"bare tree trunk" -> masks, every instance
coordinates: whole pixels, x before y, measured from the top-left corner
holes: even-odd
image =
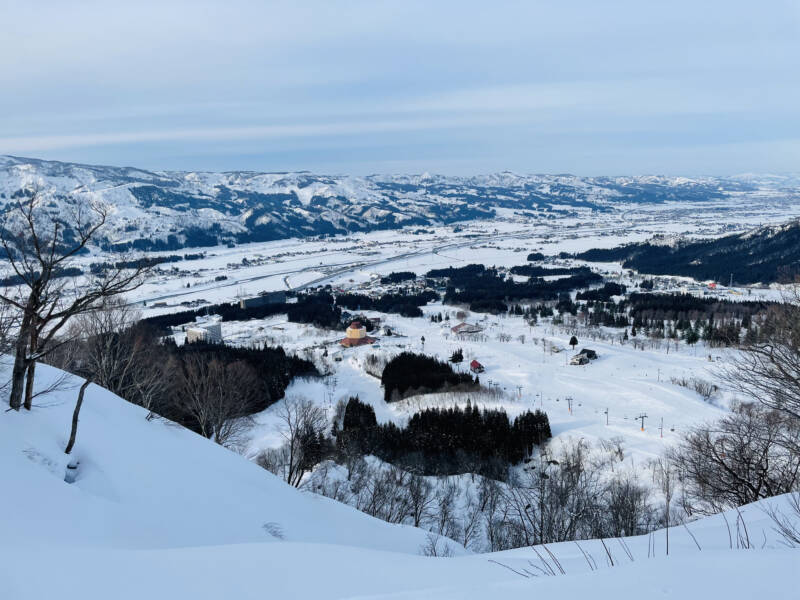
[[[81,386],[79,392],[75,408],[73,413],[70,437],[67,446],[65,450],[65,454],[70,454],[73,448],[76,438],[79,415],[83,401],[86,388],[87,388],[91,381],[87,378]]]
[[[31,410],[32,406],[33,391],[35,376],[36,363],[34,360],[30,360],[27,369],[26,374],[24,403],[23,405],[26,410]]]
[[[33,392],[35,377],[36,363],[35,359],[31,358],[28,362],[24,402],[24,408],[31,411],[32,405]],[[33,358],[38,348],[38,338],[36,326],[31,327],[29,350],[29,354]]]
[[[15,346],[15,355],[12,373],[11,389],[9,401],[10,409],[19,410],[22,405],[23,391],[27,366],[27,356],[29,337],[27,330],[30,326],[30,321],[28,317],[25,317],[21,326],[21,330],[17,338]]]

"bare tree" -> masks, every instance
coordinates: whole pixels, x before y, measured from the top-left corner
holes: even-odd
[[[19,323],[17,311],[8,304],[0,301],[0,362],[6,364],[8,357],[13,356],[16,339],[16,333]],[[4,378],[0,383],[0,395],[7,394],[10,388],[10,381]]]
[[[0,353],[7,354],[13,352],[15,346],[16,336],[16,330],[19,324],[18,313],[12,306],[4,302],[0,302]]]
[[[768,505],[763,509],[773,522],[773,530],[782,538],[783,544],[791,548],[796,548],[800,547],[800,492],[795,492],[787,495],[786,499],[788,504],[788,514],[778,505]]]
[[[252,423],[250,417],[258,399],[258,380],[252,368],[243,361],[235,361],[227,364],[218,358],[208,356],[202,352],[195,351],[186,353],[173,363],[175,380],[175,395],[178,408],[194,419],[201,435],[227,447],[236,447],[242,440],[242,436]]]
[[[328,426],[328,420],[324,410],[305,398],[297,397],[283,399],[276,407],[275,414],[278,419],[277,431],[284,440],[279,457],[273,452],[263,453],[258,462],[265,466],[265,462],[272,462],[275,474],[279,474],[292,486],[299,487],[305,474],[322,458],[318,453],[320,440]],[[280,458],[281,465],[274,465],[276,458]]]
[[[0,293],[0,300],[18,312],[18,328],[15,342],[9,406],[18,411],[23,406],[31,409],[36,362],[52,349],[54,340],[62,329],[73,317],[94,309],[100,300],[128,292],[141,284],[146,267],[143,261],[131,268],[130,261],[121,261],[98,273],[75,279],[68,277],[70,266],[96,236],[107,220],[108,208],[98,203],[74,201],[68,210],[56,212],[48,209],[44,193],[36,191],[8,203],[0,228],[0,243],[6,255],[13,285]]]
[[[465,500],[461,508],[461,532],[460,541],[465,548],[470,548],[474,546],[482,532],[481,529],[481,505],[479,500],[471,490],[467,490],[465,496]]]
[[[69,438],[68,443],[65,449],[65,454],[70,454],[74,446],[76,439],[79,417],[83,402],[86,389],[90,384],[90,380],[86,379],[84,383],[80,386],[75,408],[73,412],[70,437]]]
[[[435,521],[435,530],[437,534],[453,539],[460,537],[460,526],[457,516],[457,506],[456,502],[458,495],[458,486],[456,481],[448,478],[444,480],[444,484],[439,487],[435,497],[436,508]]]
[[[668,458],[659,458],[654,465],[656,480],[664,497],[665,505],[664,518],[665,522],[666,544],[666,555],[669,555],[669,538],[671,502],[674,495],[678,477],[678,473],[672,461]]]
[[[423,556],[434,557],[453,557],[453,551],[446,539],[432,532],[428,534],[425,543],[420,546],[420,552]]]
[[[69,337],[78,341],[78,349],[70,370],[82,373],[91,373],[94,382],[131,402],[144,407],[149,411],[148,418],[153,416],[157,401],[162,395],[166,373],[166,356],[163,348],[149,329],[138,324],[140,317],[140,312],[119,298],[110,298],[103,301],[98,309],[78,316],[69,327]]]
[[[800,420],[800,291],[796,286],[780,306],[770,308],[759,336],[748,336],[739,355],[733,359],[731,366],[722,369],[722,374],[734,389],[773,409],[781,411]]]
[[[585,442],[579,440],[574,442],[566,442],[555,460],[552,456],[541,455],[539,464],[530,463],[519,480],[511,480],[503,493],[524,545],[590,538],[603,518],[603,491],[597,470],[589,468]]]
[[[652,524],[652,512],[648,502],[649,492],[647,486],[639,484],[633,477],[618,477],[609,482],[604,492],[603,526],[598,537],[623,537],[637,535],[649,530]]]
[[[391,465],[386,468],[373,470],[373,476],[369,478],[365,487],[367,502],[363,509],[366,513],[391,523],[402,523],[409,515],[411,511],[410,497],[407,487],[411,477],[409,473],[395,466]]]
[[[505,501],[499,482],[486,478],[482,478],[480,485],[478,499],[480,509],[483,515],[485,536],[487,541],[487,549],[492,552],[507,549],[513,546],[507,538],[505,525],[508,521],[509,504]]]
[[[433,487],[424,477],[417,475],[412,475],[409,480],[407,488],[409,497],[411,518],[415,527],[421,527],[431,516],[435,500],[433,492]]]
[[[681,473],[685,492],[691,510],[700,514],[712,514],[762,499],[795,490],[800,486],[800,423],[786,413],[768,409],[758,404],[739,404],[733,406],[731,413],[715,423],[691,429],[682,442],[669,455]]]

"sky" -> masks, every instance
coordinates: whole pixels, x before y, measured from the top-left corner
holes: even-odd
[[[523,173],[722,175],[748,172],[793,173],[800,171],[800,0],[658,2],[599,0],[526,1],[312,1],[92,1],[0,0],[0,154],[167,170],[308,170],[335,174],[406,173],[478,174],[507,170]]]

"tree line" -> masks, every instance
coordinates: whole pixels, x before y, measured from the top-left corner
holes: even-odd
[[[424,315],[419,307],[429,302],[438,300],[440,295],[433,291],[424,291],[419,293],[401,293],[385,294],[375,297],[362,294],[348,293],[336,294],[335,300],[337,305],[352,310],[373,310],[385,313],[398,314],[405,317],[420,317]]]
[[[280,347],[263,347],[246,348],[198,342],[179,346],[170,338],[163,342],[154,327],[138,320],[138,313],[122,302],[110,302],[103,307],[79,317],[71,324],[68,337],[47,358],[49,363],[94,382],[128,401],[146,408],[150,417],[164,417],[225,446],[237,446],[250,423],[249,417],[281,399],[291,381],[297,377],[318,375],[313,363],[288,354]]]
[[[617,453],[621,448],[613,448],[600,459],[591,458],[586,443],[581,441],[564,444],[560,449],[544,450],[535,457],[523,460],[522,467],[508,471],[510,475],[505,481],[474,474],[459,476],[426,476],[416,471],[338,450],[335,458],[319,464],[301,485],[309,490],[348,504],[368,514],[392,523],[402,523],[430,530],[430,542],[423,552],[438,556],[445,548],[438,536],[452,539],[475,551],[498,551],[536,544],[595,538],[619,537],[646,533],[664,523],[663,513],[652,502],[653,498],[647,484],[628,474],[619,472],[608,478],[600,476],[604,460],[619,461]]]
[[[562,275],[577,275],[585,273],[587,269],[586,267],[547,267],[535,265],[517,265],[510,268],[510,272],[517,275],[533,277],[538,277]]]
[[[621,262],[623,267],[654,275],[676,275],[689,276],[699,280],[713,280],[728,284],[730,279],[739,284],[782,282],[792,282],[800,273],[800,221],[794,221],[776,231],[767,228],[744,235],[737,234],[709,240],[687,241],[674,245],[653,244],[649,242],[629,244],[610,249],[593,249],[569,256],[583,260],[601,262]]]
[[[443,301],[450,304],[470,304],[471,310],[485,310],[503,312],[507,309],[506,302],[535,299],[542,300],[558,299],[559,294],[585,288],[602,281],[602,277],[585,267],[577,268],[568,276],[552,280],[545,280],[539,277],[531,277],[528,282],[520,283],[504,277],[495,269],[487,268],[482,265],[469,265],[459,268],[439,269],[427,272],[429,277],[448,278],[448,283]]]
[[[131,268],[135,268],[142,262],[148,266],[151,267],[161,264],[185,261],[199,260],[205,258],[206,254],[203,252],[198,253],[189,253],[182,255],[149,256],[134,260],[121,260],[112,262],[94,262],[89,265],[89,269],[91,273],[101,273],[109,269]]]
[[[541,445],[552,436],[547,415],[540,411],[527,411],[511,421],[504,410],[479,409],[468,402],[466,408],[427,409],[412,415],[405,426],[399,427],[393,423],[378,424],[373,408],[355,398],[350,398],[345,408],[341,427],[333,429],[339,454],[371,454],[412,472],[428,475],[450,475],[462,473],[477,473],[499,480],[506,480],[509,465],[518,464],[531,455],[535,447]]]
[[[467,373],[460,373],[454,370],[448,363],[426,355],[409,352],[403,352],[390,360],[385,367],[381,376],[381,383],[384,389],[384,399],[388,402],[398,401],[410,395],[450,391],[457,389],[469,390],[478,388],[479,383],[478,379]]]
[[[416,279],[416,275],[414,272],[406,271],[402,271],[400,272],[391,272],[390,274],[381,277],[380,282],[384,285],[400,283],[405,281],[412,280]]]
[[[145,321],[162,331],[194,321],[197,317],[212,314],[219,315],[223,321],[235,321],[264,318],[278,314],[285,314],[290,322],[310,324],[323,328],[339,329],[346,323],[342,319],[342,308],[353,310],[375,310],[380,312],[400,314],[407,317],[419,317],[423,315],[419,307],[439,298],[437,292],[429,291],[413,294],[385,294],[374,298],[368,295],[347,293],[334,294],[329,291],[319,291],[314,293],[298,294],[296,302],[276,302],[259,306],[251,306],[241,307],[238,302],[216,304],[194,310],[189,310],[148,317]]]

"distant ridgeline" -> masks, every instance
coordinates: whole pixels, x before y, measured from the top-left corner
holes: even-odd
[[[800,220],[778,227],[766,227],[742,234],[731,235],[712,240],[684,241],[673,246],[652,244],[648,242],[629,244],[610,249],[593,249],[572,255],[562,254],[562,256],[595,262],[621,262],[623,266],[645,274],[688,276],[700,280],[713,280],[728,284],[732,278],[734,283],[743,284],[782,282],[793,282],[800,274]]]
[[[77,187],[118,208],[107,223],[109,232],[101,247],[111,251],[173,251],[181,248],[267,241],[294,237],[321,236],[412,227],[412,235],[432,225],[495,218],[498,208],[549,218],[589,211],[606,212],[621,204],[651,204],[680,201],[693,202],[716,201],[747,192],[777,195],[783,191],[777,185],[721,178],[629,177],[579,177],[571,175],[522,175],[506,172],[480,176],[402,175],[375,175],[364,177],[322,175],[305,172],[271,173],[239,171],[221,173],[150,171],[136,168],[90,165],[0,155],[0,208],[7,202],[30,194],[29,181],[35,180],[52,195],[54,210],[62,210],[74,200],[73,192]]]

